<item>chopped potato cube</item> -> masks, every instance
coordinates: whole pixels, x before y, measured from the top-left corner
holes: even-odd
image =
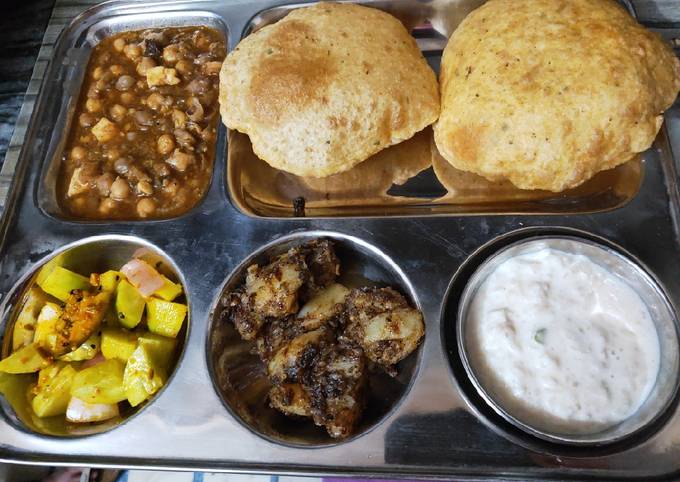
[[[66,412],[66,419],[71,422],[82,423],[98,422],[111,419],[119,415],[119,411],[118,404],[93,404],[85,402],[73,396],[68,404]]]
[[[71,397],[70,392],[71,386],[77,371],[67,363],[51,378],[45,381],[43,385],[38,385],[36,394],[31,403],[33,410],[38,417],[49,417],[64,414],[66,410]]]
[[[36,343],[32,343],[16,351],[6,358],[0,361],[0,372],[16,374],[23,373],[33,373],[38,371],[52,363],[52,358],[41,349]]]
[[[66,361],[80,361],[89,360],[95,357],[99,351],[101,342],[101,337],[97,332],[88,338],[85,342],[76,349],[58,358],[59,360]]]
[[[164,282],[163,286],[156,291],[154,295],[163,299],[167,301],[171,301],[173,300],[182,293],[182,285],[179,283],[175,283],[173,282],[163,275],[161,275]]]
[[[184,320],[187,314],[187,306],[183,304],[177,303],[152,298],[147,301],[147,321],[149,329],[152,333],[172,338],[176,337],[182,326]]]
[[[114,123],[109,120],[105,117],[104,117],[91,128],[92,133],[100,143],[108,142],[114,138],[118,133],[118,129]]]
[[[115,305],[119,323],[125,327],[131,329],[138,325],[142,318],[145,306],[145,302],[144,298],[135,287],[130,284],[127,280],[121,280],[118,286]]]
[[[124,364],[118,360],[107,360],[103,362],[85,369],[79,372],[74,379],[71,389],[71,395],[80,399],[88,403],[105,404],[116,403],[125,399],[126,395],[123,386]]]
[[[43,305],[46,301],[46,297],[42,291],[37,287],[31,287],[24,297],[23,304],[13,328],[12,337],[12,350],[15,351],[22,347],[26,346],[33,342],[37,323],[37,318]]]
[[[101,349],[103,356],[108,359],[117,359],[123,362],[127,362],[137,346],[137,334],[120,329],[111,329],[103,329]]]
[[[66,301],[72,290],[77,289],[84,290],[88,290],[90,287],[89,279],[81,275],[59,266],[54,266],[47,276],[40,282],[38,283],[42,290],[62,301]]]
[[[175,85],[181,82],[179,78],[178,79],[176,69],[172,68],[168,68],[161,66],[149,68],[146,72],[147,82],[149,87],[165,85]]]
[[[124,377],[124,383],[125,391],[128,401],[133,407],[139,405],[159,390],[165,382],[166,378],[166,372],[151,353],[147,346],[140,344],[129,359],[125,368]]]

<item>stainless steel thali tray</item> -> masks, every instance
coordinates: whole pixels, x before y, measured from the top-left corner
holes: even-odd
[[[58,151],[91,47],[103,35],[124,29],[202,23],[224,29],[231,50],[256,19],[268,18],[267,10],[285,4],[278,0],[224,2],[197,0],[161,2],[117,1],[104,3],[81,14],[62,32],[52,52],[47,47],[41,55],[53,58],[44,72],[37,68],[35,75],[42,84],[22,146],[0,230],[0,292],[5,298],[16,282],[38,262],[63,245],[94,235],[129,235],[150,242],[167,253],[185,278],[191,305],[191,324],[184,353],[174,378],[157,399],[136,416],[109,432],[80,438],[54,438],[34,434],[17,425],[4,404],[0,421],[0,460],[36,464],[138,467],[187,470],[444,478],[496,477],[526,479],[645,478],[677,478],[680,474],[680,411],[677,400],[652,428],[619,445],[581,449],[556,446],[527,436],[499,420],[474,396],[456,358],[455,315],[461,285],[481,261],[499,247],[534,234],[569,234],[621,246],[651,269],[677,307],[680,303],[680,239],[677,165],[672,154],[672,146],[680,153],[680,122],[677,105],[667,114],[667,125],[651,150],[644,154],[639,191],[612,209],[518,214],[524,210],[489,211],[485,214],[416,216],[267,219],[242,214],[227,187],[227,138],[224,128],[220,133],[211,188],[202,203],[181,218],[143,222],[77,222],[62,220],[49,202],[50,163]],[[304,232],[304,238],[314,234],[337,236],[380,253],[386,263],[397,267],[425,315],[427,335],[401,402],[366,433],[343,443],[308,449],[261,438],[227,411],[213,387],[206,352],[211,309],[228,274],[255,251],[281,236]],[[365,2],[379,7],[412,12],[425,19],[433,4],[413,0]],[[66,7],[58,3],[52,25],[64,24],[84,9],[84,5]],[[48,30],[47,42],[52,42],[55,29]]]

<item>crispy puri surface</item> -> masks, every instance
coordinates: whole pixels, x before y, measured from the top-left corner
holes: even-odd
[[[277,23],[265,27],[245,38],[226,59],[220,75],[220,102],[222,118],[228,127],[247,134],[251,138],[254,153],[273,167],[301,176],[321,178],[347,170],[379,151],[409,138],[436,120],[439,112],[438,88],[435,76],[420,52],[415,41],[397,19],[376,9],[350,4],[321,3],[310,7],[295,10]]]
[[[441,116],[434,129],[437,147],[443,156],[456,168],[477,173],[493,181],[507,179],[522,189],[542,189],[557,192],[579,185],[599,171],[615,167],[650,147],[662,123],[662,112],[672,104],[680,88],[680,61],[658,35],[643,28],[613,0],[534,0],[519,2],[511,0],[491,0],[466,18],[452,36],[443,54],[441,72]]]

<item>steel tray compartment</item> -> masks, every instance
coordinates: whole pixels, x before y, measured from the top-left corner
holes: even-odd
[[[226,25],[218,15],[212,12],[196,10],[187,10],[179,14],[135,13],[124,15],[109,15],[87,19],[71,26],[73,30],[71,34],[75,36],[72,43],[65,47],[60,76],[63,83],[53,88],[61,91],[53,95],[59,95],[60,103],[56,108],[54,128],[48,140],[49,146],[46,152],[41,178],[36,195],[38,204],[41,210],[50,216],[77,221],[80,220],[64,213],[58,201],[57,184],[63,152],[67,142],[77,104],[92,50],[102,39],[124,31],[140,30],[149,28],[190,26],[199,25],[210,27],[222,33],[226,42],[228,34]],[[216,164],[223,162],[222,147],[224,141],[225,129],[218,120],[218,130],[213,161],[213,174]],[[206,194],[194,204],[187,212],[197,208],[202,203],[208,190],[206,187]],[[103,221],[85,219],[80,221],[94,223]],[[183,217],[186,213],[177,216]]]
[[[254,154],[248,136],[229,130],[227,184],[233,203],[247,215],[267,217],[289,217],[302,215],[294,207],[300,197],[305,199],[304,215],[313,217],[362,216],[501,213],[550,214],[586,213],[610,210],[622,206],[637,194],[645,165],[637,158],[616,168],[602,172],[579,187],[560,193],[521,190],[506,182],[490,182],[480,176],[455,169],[439,154],[432,137],[432,131],[429,127],[405,142],[388,148],[348,171],[325,179],[302,178],[271,167]],[[398,16],[412,33],[429,64],[438,75],[441,55],[447,41],[445,34],[459,19],[457,8],[464,10],[476,2],[466,2],[451,9],[423,6],[414,9],[402,1],[391,2],[382,0],[370,4]],[[247,24],[243,36],[275,22],[300,4],[277,7],[260,12]]]
[[[315,447],[345,443],[361,436],[382,422],[396,408],[407,393],[415,378],[422,349],[418,348],[396,366],[397,374],[392,377],[382,370],[369,371],[367,401],[357,430],[349,438],[337,440],[330,438],[323,428],[316,427],[310,419],[297,419],[286,416],[269,406],[267,394],[271,386],[266,376],[265,366],[254,352],[254,342],[243,341],[231,323],[224,322],[220,316],[224,307],[220,302],[225,295],[234,290],[245,281],[246,271],[249,266],[255,263],[263,265],[295,246],[320,238],[333,240],[336,254],[340,260],[341,272],[338,281],[349,288],[368,286],[391,286],[406,296],[412,306],[418,306],[412,287],[395,262],[375,247],[358,238],[332,232],[312,231],[295,233],[281,238],[260,248],[241,263],[227,279],[212,309],[206,354],[208,365],[214,385],[228,410],[254,432],[271,441],[293,446]]]

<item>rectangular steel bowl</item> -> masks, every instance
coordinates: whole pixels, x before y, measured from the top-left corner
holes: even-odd
[[[210,190],[201,204],[180,218],[158,221],[80,223],[61,219],[50,193],[50,181],[88,53],[98,36],[123,28],[186,24],[188,18],[224,28],[231,49],[247,31],[271,20],[287,8],[283,0],[240,0],[229,2],[206,0],[175,0],[167,2],[114,0],[83,11],[86,4],[57,3],[22,116],[31,122],[17,127],[20,149],[16,171],[0,227],[0,293],[4,294],[41,259],[64,244],[97,234],[127,234],[140,237],[163,249],[174,261],[184,277],[191,300],[191,325],[183,358],[171,383],[157,400],[131,420],[109,432],[85,438],[58,439],[35,435],[16,425],[4,404],[0,419],[0,460],[36,464],[134,467],[185,470],[384,476],[458,479],[487,477],[547,479],[677,478],[680,474],[680,411],[675,404],[663,426],[646,440],[637,440],[620,452],[563,456],[544,450],[529,450],[502,437],[478,419],[476,409],[466,403],[450,369],[441,328],[446,289],[461,264],[482,244],[517,228],[555,226],[574,228],[613,240],[638,257],[654,272],[676,305],[680,304],[679,208],[677,169],[670,143],[680,153],[680,119],[677,106],[669,111],[667,129],[662,131],[653,149],[645,153],[639,190],[615,209],[574,209],[549,211],[493,208],[439,216],[407,215],[437,213],[437,209],[404,211],[393,217],[263,219],[243,214],[243,202],[227,187],[226,135],[219,140]],[[424,312],[427,332],[415,381],[404,399],[384,421],[368,433],[344,444],[315,449],[296,448],[265,441],[230,416],[214,391],[207,368],[206,347],[210,309],[227,275],[257,248],[282,235],[303,230],[331,230],[369,242],[395,261],[408,279]],[[422,2],[415,0],[365,2],[423,18],[442,8],[452,13],[451,24],[438,27],[443,35],[477,3]],[[420,42],[424,49],[442,47],[433,38]]]

